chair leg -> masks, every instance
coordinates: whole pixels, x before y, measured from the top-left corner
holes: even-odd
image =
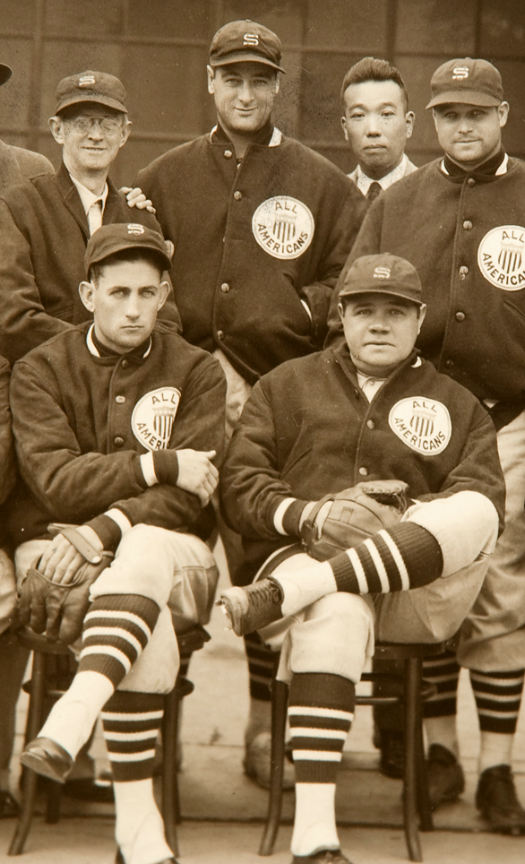
[[[178,731],[179,695],[176,687],[167,695],[164,701],[164,713],[162,725],[162,740],[163,746],[162,769],[162,812],[165,828],[166,839],[175,856],[179,854],[176,827],[176,823],[179,811],[178,786],[176,763],[176,743]]]
[[[286,716],[288,697],[288,688],[285,683],[274,679],[272,687],[272,728],[270,785],[267,816],[258,854],[263,856],[272,855],[280,821],[282,802],[282,785],[284,769]]]
[[[417,800],[418,811],[420,820],[420,830],[425,831],[432,831],[434,828],[432,812],[430,801],[426,770],[425,761],[425,754],[423,736],[423,723],[421,722],[419,726],[416,743],[416,767],[417,773],[416,778]]]
[[[34,651],[32,662],[31,686],[25,736],[26,743],[36,737],[41,725],[46,683],[46,657],[44,653]],[[38,775],[29,769],[23,769],[22,782],[22,808],[8,852],[10,856],[18,855],[22,853],[30,829],[36,797]]]
[[[405,757],[403,798],[404,820],[404,829],[408,853],[411,861],[421,862],[423,860],[418,832],[417,819],[416,783],[418,774],[417,761],[418,755],[417,738],[421,724],[420,684],[421,680],[421,661],[417,658],[406,658],[405,663],[404,688],[405,727]]]

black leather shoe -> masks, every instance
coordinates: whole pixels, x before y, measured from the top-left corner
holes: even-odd
[[[306,856],[302,856],[294,855],[291,864],[351,864],[350,860],[339,850],[322,850]]]
[[[117,849],[115,860],[115,864],[125,864],[122,854],[120,849]],[[170,857],[156,863],[159,864],[179,864],[174,857]]]
[[[444,803],[455,801],[463,793],[465,786],[464,774],[461,766],[451,751],[439,744],[432,744],[429,749],[426,764],[426,771],[430,803],[432,811]]]
[[[37,737],[26,746],[20,757],[21,764],[39,774],[60,783],[64,783],[73,766],[74,762],[69,753],[59,744],[51,739],[44,737]]]
[[[380,730],[378,737],[378,747],[380,751],[380,770],[382,774],[391,778],[398,779],[403,777],[404,773],[404,737],[402,732],[390,730]]]
[[[510,766],[502,764],[483,771],[479,779],[475,800],[476,806],[483,817],[489,824],[492,831],[502,833],[517,835],[525,834],[525,812],[518,799]]]
[[[114,799],[113,790],[113,786],[111,780],[107,781],[98,780],[95,778],[84,778],[70,779],[65,783],[63,793],[66,797],[99,803],[113,803]]]

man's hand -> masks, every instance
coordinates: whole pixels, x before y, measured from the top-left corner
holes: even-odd
[[[207,505],[217,486],[219,474],[217,469],[211,460],[215,457],[217,451],[198,451],[191,449],[177,450],[178,470],[177,486],[198,496],[203,506]]]
[[[58,584],[67,585],[73,581],[80,567],[86,563],[86,559],[79,553],[73,545],[63,534],[58,533],[42,555],[37,568],[47,579]],[[76,530],[96,549],[103,550],[102,544],[96,533],[89,526],[78,526]]]
[[[146,198],[145,194],[140,187],[132,187],[122,186],[119,191],[125,195],[128,206],[132,208],[135,207],[140,210],[146,209],[150,213],[155,214],[156,210],[151,200]]]

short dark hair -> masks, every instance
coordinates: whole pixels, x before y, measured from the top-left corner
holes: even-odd
[[[165,264],[161,255],[156,253],[153,249],[142,249],[132,248],[118,251],[99,261],[92,264],[87,275],[89,281],[96,282],[99,278],[105,266],[117,262],[127,262],[131,263],[144,260],[148,261],[159,270],[161,276],[165,269]]]
[[[388,61],[383,59],[368,56],[363,58],[353,65],[346,73],[344,77],[341,89],[341,99],[344,104],[344,94],[349,85],[373,81],[394,81],[401,89],[405,103],[406,108],[408,111],[408,92],[404,81],[398,68],[394,66]]]

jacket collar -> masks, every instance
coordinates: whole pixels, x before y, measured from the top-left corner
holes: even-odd
[[[283,137],[282,132],[272,124],[268,123],[259,131],[249,146],[256,144],[260,146],[276,147],[281,144]],[[231,141],[226,133],[220,124],[216,124],[210,131],[210,143],[224,144],[227,143],[231,145]]]
[[[143,360],[147,358],[151,352],[152,348],[152,340],[151,336],[143,343],[125,354],[119,354],[114,352],[102,345],[96,336],[93,322],[89,327],[86,334],[86,344],[89,352],[93,357],[102,358],[110,358],[115,361],[125,357],[137,361]]]

